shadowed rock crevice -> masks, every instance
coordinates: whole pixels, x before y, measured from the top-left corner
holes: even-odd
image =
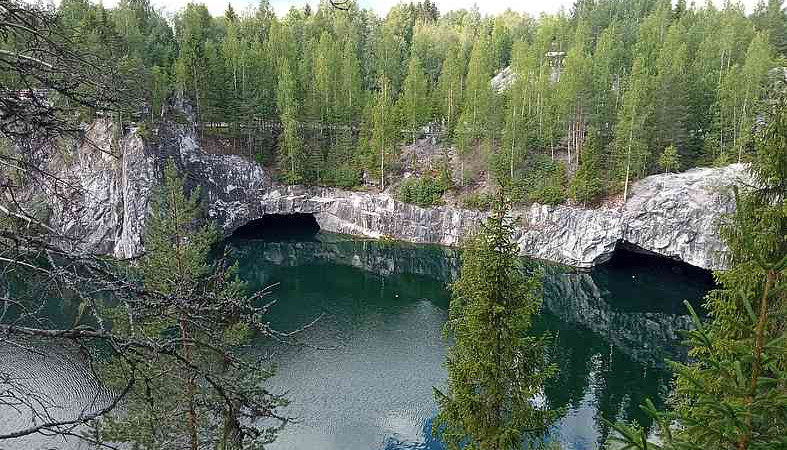
[[[624,240],[616,242],[615,249],[610,258],[605,264],[616,270],[628,270],[633,274],[640,270],[645,269],[652,271],[685,275],[705,284],[710,288],[715,285],[713,274],[711,270],[695,266],[687,263],[675,256],[669,256],[645,249]]]

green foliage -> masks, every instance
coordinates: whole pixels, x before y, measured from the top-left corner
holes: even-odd
[[[785,205],[787,194],[787,106],[784,99],[779,99],[767,121],[767,127],[758,139],[757,151],[750,170],[755,181],[745,191],[736,192],[736,211],[720,229],[730,250],[729,269],[715,275],[720,286],[705,298],[711,321],[703,323],[690,305],[686,303],[694,323],[694,329],[687,332],[692,360],[689,364],[670,363],[676,374],[673,410],[666,413],[656,411],[650,403],[643,407],[659,423],[661,444],[648,443],[645,435],[624,424],[613,425],[621,436],[614,438],[628,448],[640,449],[659,448],[666,450],[703,449],[779,449],[787,447],[787,342],[784,325],[784,312],[787,305],[787,211]]]
[[[173,293],[184,283],[195,283],[198,279],[206,277],[211,269],[208,260],[210,250],[219,238],[218,230],[208,225],[195,226],[201,215],[201,205],[199,199],[199,188],[188,196],[184,193],[183,180],[179,178],[173,164],[170,162],[165,166],[163,183],[157,195],[152,198],[151,214],[146,223],[145,246],[146,251],[140,264],[140,271],[145,285],[150,289],[166,293]],[[174,261],[177,265],[176,272],[172,266]],[[178,276],[171,276],[174,271]]]
[[[665,147],[673,146],[681,157],[680,167],[749,161],[755,153],[754,131],[772,95],[766,75],[786,49],[784,13],[778,0],[765,1],[749,18],[735,3],[691,5],[648,0],[634,8],[621,7],[618,0],[579,2],[571,13],[544,15],[535,19],[510,11],[484,18],[475,11],[459,10],[440,16],[432,4],[396,5],[383,19],[351,2],[349,13],[340,13],[324,4],[309,14],[298,7],[279,19],[266,1],[251,10],[211,17],[205,5],[190,3],[176,13],[172,25],[145,0],[121,1],[113,10],[81,0],[64,0],[59,7],[65,28],[74,31],[80,46],[101,57],[117,56],[120,71],[133,74],[149,105],[151,123],[172,95],[187,97],[195,108],[198,125],[221,125],[233,147],[250,156],[260,146],[257,125],[275,122],[280,142],[265,156],[282,181],[350,186],[364,174],[386,186],[398,144],[414,139],[424,124],[443,123],[442,139],[456,146],[463,183],[486,171],[503,183],[524,187],[531,179],[527,161],[544,154],[567,161],[567,174],[577,173],[577,179],[542,182],[539,194],[519,193],[521,201],[560,202],[562,183],[570,183],[572,197],[585,204],[602,193],[622,191],[639,178],[664,170],[658,161]],[[584,133],[597,129],[599,166],[583,168]],[[490,88],[491,77],[510,64],[513,85],[499,93]],[[81,112],[87,121],[95,112],[88,109]],[[350,128],[350,142],[340,133]]]
[[[446,124],[449,133],[452,133],[463,102],[463,85],[464,69],[465,65],[464,58],[458,44],[449,44],[446,50],[445,57],[437,84],[437,88],[434,91],[434,102],[438,117],[442,119]]]
[[[324,183],[344,188],[353,188],[357,186],[361,183],[361,164],[358,160],[352,140],[352,136],[348,130],[340,133],[336,142],[329,150],[327,156]]]
[[[427,79],[422,67],[421,62],[417,56],[412,56],[408,68],[408,72],[404,82],[404,89],[398,103],[399,110],[406,130],[409,130],[413,134],[412,142],[415,143],[419,127],[424,124],[429,114],[428,91]]]
[[[277,88],[277,106],[282,124],[282,132],[279,138],[279,147],[280,169],[284,179],[287,183],[294,184],[303,180],[305,159],[302,142],[296,119],[298,110],[298,101],[296,96],[294,80],[291,74],[289,61],[285,59],[279,62],[280,72],[278,77],[279,81]]]
[[[671,146],[666,147],[659,158],[658,163],[661,168],[666,172],[675,172],[679,170],[680,166],[680,157],[677,150],[674,146],[670,145]]]
[[[222,261],[214,262],[212,252],[220,236],[215,228],[201,223],[202,213],[198,189],[186,195],[182,178],[177,175],[174,165],[170,161],[165,167],[163,184],[154,197],[145,237],[145,254],[132,269],[142,282],[135,296],[104,307],[111,322],[114,340],[132,349],[105,362],[103,372],[112,387],[127,390],[122,413],[101,418],[94,431],[101,442],[129,442],[134,448],[149,449],[168,448],[175,442],[191,446],[227,449],[258,448],[275,439],[275,429],[256,425],[254,420],[270,417],[270,413],[287,402],[281,397],[269,394],[263,385],[272,372],[241,352],[261,325],[262,311],[253,304],[254,298],[244,297],[245,284],[237,278],[237,264],[227,267]],[[240,422],[249,419],[251,428],[242,428]]]
[[[419,177],[413,177],[403,180],[398,189],[397,195],[397,199],[403,202],[415,204],[422,207],[427,207],[439,205],[443,195],[451,186],[450,179],[442,175],[436,177],[431,175]]]
[[[372,113],[371,124],[371,137],[372,151],[376,154],[374,159],[375,163],[373,167],[370,171],[379,175],[381,188],[385,189],[386,173],[386,163],[390,164],[394,143],[396,142],[395,131],[394,109],[392,102],[391,84],[387,78],[384,76],[379,79],[379,90]]]
[[[466,89],[464,96],[464,103],[460,119],[461,125],[465,127],[470,139],[480,139],[484,133],[490,130],[490,118],[492,117],[493,95],[490,81],[492,77],[492,57],[489,40],[485,33],[481,33],[473,47],[468,65]]]
[[[537,313],[541,302],[541,287],[538,273],[528,274],[520,264],[516,243],[511,240],[512,224],[507,215],[508,207],[499,199],[492,215],[484,224],[480,233],[466,243],[463,251],[460,277],[451,285],[452,296],[445,333],[453,342],[446,359],[448,374],[448,390],[434,390],[439,409],[433,429],[450,449],[510,450],[523,448],[521,443],[541,439],[557,416],[555,412],[534,406],[530,400],[541,390],[544,381],[555,374],[556,367],[546,361],[544,350],[549,338],[528,335],[533,315]]]
[[[512,201],[519,203],[559,204],[564,202],[566,197],[565,181],[565,169],[562,163],[550,160],[547,156],[537,155],[527,162],[527,170],[520,179],[515,180],[510,189]]]
[[[461,204],[463,208],[470,209],[480,210],[485,211],[491,209],[494,203],[494,196],[490,194],[480,194],[475,192],[466,196],[461,199]]]
[[[590,129],[587,134],[580,159],[579,167],[570,183],[569,194],[575,201],[585,204],[592,202],[601,194],[603,187],[602,180],[599,139],[596,129]]]

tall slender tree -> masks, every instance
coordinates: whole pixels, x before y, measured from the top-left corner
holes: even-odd
[[[428,81],[422,67],[420,60],[417,56],[412,56],[408,65],[408,71],[405,80],[402,94],[398,101],[399,113],[404,123],[405,127],[412,135],[412,142],[415,144],[417,137],[418,128],[424,124],[427,119],[429,114],[428,93]]]
[[[458,45],[450,45],[443,63],[435,93],[436,99],[434,101],[441,117],[444,122],[449,133],[453,132],[453,128],[458,117],[463,103],[465,62]]]
[[[464,118],[465,126],[474,138],[480,138],[487,127],[491,111],[493,93],[490,82],[492,77],[490,45],[489,38],[485,33],[481,33],[474,44],[470,57],[468,68],[467,81],[462,112]]]
[[[529,336],[528,331],[541,303],[541,290],[538,274],[528,274],[520,264],[516,243],[511,239],[513,222],[508,215],[508,208],[502,197],[495,206],[494,212],[483,225],[481,231],[464,246],[460,278],[451,286],[452,296],[445,332],[453,341],[445,362],[448,372],[448,389],[444,392],[435,388],[439,411],[433,427],[450,449],[471,448],[481,450],[512,450],[521,448],[523,442],[540,439],[556,417],[556,413],[533,405],[532,399],[541,389],[543,382],[555,373],[555,366],[546,362],[544,351],[547,340],[544,336]]]
[[[303,144],[299,133],[297,120],[298,116],[298,100],[296,96],[295,80],[291,73],[290,65],[288,60],[284,59],[279,62],[279,70],[277,92],[277,107],[279,111],[282,127],[282,131],[279,137],[279,147],[280,167],[287,182],[292,183],[303,181],[304,177],[303,169],[304,159]]]
[[[391,84],[387,78],[383,74],[379,80],[379,90],[376,96],[375,105],[372,112],[372,145],[377,153],[379,166],[380,182],[380,187],[383,191],[386,185],[386,163],[391,157],[393,145],[396,141],[395,130],[394,110],[392,100]]]

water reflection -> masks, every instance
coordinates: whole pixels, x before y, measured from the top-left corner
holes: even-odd
[[[431,387],[443,384],[446,376],[442,364],[446,346],[441,334],[449,298],[445,285],[456,275],[459,265],[458,252],[447,248],[359,240],[321,233],[309,242],[272,242],[237,240],[230,247],[241,264],[242,276],[258,288],[281,281],[274,294],[279,300],[271,321],[282,328],[295,327],[322,313],[328,314],[306,338],[338,345],[338,350],[326,352],[305,349],[289,350],[282,354],[276,384],[292,393],[291,413],[303,418],[301,423],[286,431],[275,448],[370,449],[442,449],[429,433],[435,410]],[[560,367],[560,375],[544,388],[548,404],[568,410],[552,434],[569,449],[596,449],[609,433],[599,418],[629,419],[650,425],[637,406],[650,396],[659,407],[669,391],[670,376],[663,366],[663,358],[683,359],[684,351],[678,344],[678,330],[688,327],[689,319],[680,312],[682,299],[698,300],[711,285],[704,274],[682,273],[679,264],[649,261],[638,267],[635,258],[624,258],[592,272],[580,272],[543,264],[545,300],[535,328],[555,335],[551,354]]]
[[[286,429],[272,449],[370,450],[443,449],[431,434],[431,424],[436,411],[431,388],[444,386],[446,374],[442,365],[447,345],[441,334],[450,297],[445,285],[459,272],[458,252],[446,248],[364,240],[323,233],[312,234],[306,239],[269,241],[235,239],[228,244],[231,254],[239,260],[241,275],[255,290],[278,282],[273,295],[278,301],[270,320],[280,330],[294,329],[323,313],[323,319],[305,333],[303,340],[335,349],[321,350],[310,347],[277,348],[278,374],[273,380],[275,390],[288,391],[292,402],[287,412],[300,418],[300,422]],[[637,405],[650,396],[659,406],[669,392],[670,376],[661,363],[665,357],[681,359],[685,352],[677,343],[677,331],[689,326],[680,301],[700,299],[711,283],[706,274],[667,262],[654,262],[625,256],[589,273],[544,264],[544,308],[535,323],[535,330],[556,336],[549,353],[561,368],[557,377],[544,387],[544,397],[551,407],[567,409],[552,433],[568,449],[597,449],[608,433],[599,418],[638,420],[648,426]],[[49,343],[42,347],[46,356],[35,357],[23,350],[0,343],[0,370],[29,376],[29,384],[64,405],[64,416],[99,403],[102,395],[75,350]],[[36,437],[31,440],[0,442],[0,449],[25,448],[78,448],[78,443]],[[75,305],[65,301],[53,302],[49,313],[55,323],[72,324]],[[6,409],[0,410],[0,431],[19,427],[18,416]],[[264,342],[255,348],[261,352],[269,350]]]

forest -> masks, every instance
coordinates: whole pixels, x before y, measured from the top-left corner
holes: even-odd
[[[567,11],[533,18],[513,11],[483,17],[478,9],[440,12],[431,1],[398,4],[383,19],[350,1],[293,9],[279,18],[266,0],[256,7],[212,17],[205,5],[191,3],[170,16],[144,0],[123,0],[110,10],[87,0],[64,0],[56,7],[11,0],[0,2],[0,393],[0,443],[37,435],[78,440],[95,447],[173,448],[237,450],[267,448],[301,420],[286,407],[305,398],[295,383],[275,386],[285,349],[344,352],[322,342],[343,333],[321,325],[343,322],[333,300],[345,285],[361,289],[345,303],[366,306],[385,300],[395,307],[345,314],[364,351],[374,342],[364,330],[382,331],[397,317],[380,311],[411,310],[419,313],[381,341],[384,351],[401,340],[401,361],[417,360],[414,349],[440,357],[447,383],[427,381],[428,413],[412,423],[440,449],[561,448],[562,442],[547,439],[567,414],[562,402],[541,401],[553,378],[582,379],[575,404],[608,403],[588,413],[608,431],[595,437],[595,444],[619,443],[622,449],[787,449],[787,338],[784,321],[787,261],[787,116],[785,16],[781,0],[763,2],[749,15],[739,3],[688,5],[680,0],[579,0]],[[625,286],[622,308],[590,308],[584,322],[561,321],[555,333],[537,327],[544,299],[570,297],[572,290],[547,289],[545,267],[524,259],[512,208],[527,203],[607,205],[626,200],[631,182],[651,174],[740,162],[750,181],[703,189],[723,192],[728,204],[686,193],[685,203],[708,203],[720,212],[713,227],[724,247],[692,237],[688,244],[725,258],[701,306],[685,300],[683,353],[666,362],[656,398],[637,402],[648,423],[620,413],[624,404],[584,395],[585,387],[596,389],[612,366],[614,336],[638,327],[672,333],[655,318],[676,315],[646,304],[637,321],[618,320],[606,312],[638,307],[644,284],[677,284],[640,268],[595,282],[582,266],[558,274],[585,303],[599,303],[614,285]],[[432,283],[451,297],[447,304],[429,303],[435,292],[398,289],[425,279],[404,277],[393,283],[355,271],[358,252],[336,278],[309,262],[277,281],[262,262],[259,242],[236,241],[209,211],[215,180],[184,165],[185,146],[235,156],[219,159],[253,173],[252,194],[278,190],[260,167],[237,156],[258,160],[279,182],[384,192],[424,207],[454,201],[466,207],[491,210],[479,223],[463,243],[462,256],[440,259],[456,281]],[[370,374],[398,399],[435,366],[401,366],[402,385],[383,371],[398,364],[359,354],[377,366],[352,365],[344,359],[291,366],[324,379],[333,372],[342,382],[319,384],[319,390],[344,397],[341,384],[357,395],[348,411],[381,400],[352,377]],[[661,370],[654,364],[628,366],[615,356],[622,382],[602,387],[633,406],[639,373]],[[396,275],[393,253],[420,265],[419,257],[381,234],[380,270]],[[575,335],[603,343],[602,351],[561,340],[561,332],[608,320],[619,325]],[[60,350],[85,363],[84,372],[32,370],[30,361],[57,362]],[[301,309],[306,302],[320,308],[318,315],[277,326],[274,306]],[[37,390],[54,380],[56,393],[89,401],[70,417],[57,414],[70,406]],[[663,230],[673,206],[665,203],[653,213],[654,240],[681,240]],[[572,246],[589,222],[581,218],[558,230]],[[245,190],[224,182],[230,212],[257,222],[229,192]],[[305,396],[318,417],[331,416],[337,404]],[[433,334],[445,347],[410,338],[414,329],[427,329],[432,316]],[[96,382],[84,389],[62,384],[61,373]],[[683,300],[682,291],[663,290],[653,304]],[[311,256],[318,241],[314,235],[292,242]],[[640,353],[660,354],[648,340],[633,340]],[[117,241],[136,243],[138,253],[115,253]],[[281,264],[283,249],[274,241],[270,258]],[[560,358],[573,351],[593,356],[583,359]],[[349,244],[366,249],[366,237]],[[370,425],[365,418],[350,434]]]
[[[569,11],[535,18],[509,10],[497,16],[483,16],[478,9],[440,12],[432,2],[400,3],[383,19],[351,2],[342,10],[323,3],[318,9],[292,7],[284,17],[277,17],[268,1],[239,12],[229,3],[223,16],[213,18],[204,4],[192,3],[168,18],[144,0],[123,0],[112,10],[85,0],[64,0],[59,7],[65,28],[77,31],[78,42],[92,53],[122,60],[121,67],[137,76],[150,108],[132,112],[135,121],[155,122],[170,97],[179,96],[192,102],[203,140],[217,139],[224,150],[247,155],[272,168],[282,182],[385,189],[405,171],[418,175],[397,189],[402,199],[427,205],[438,202],[445,189],[466,193],[488,182],[505,184],[517,202],[561,203],[569,198],[583,205],[624,191],[628,182],[658,172],[745,161],[751,153],[755,129],[774,82],[783,80],[782,60],[785,47],[785,17],[780,0],[761,2],[749,16],[740,3],[726,1],[721,8],[660,0],[578,0]],[[429,141],[435,144],[426,150],[438,155],[425,163],[401,157],[402,146]],[[485,198],[467,194],[462,199],[467,206],[483,206]],[[431,140],[419,140],[428,130]]]

